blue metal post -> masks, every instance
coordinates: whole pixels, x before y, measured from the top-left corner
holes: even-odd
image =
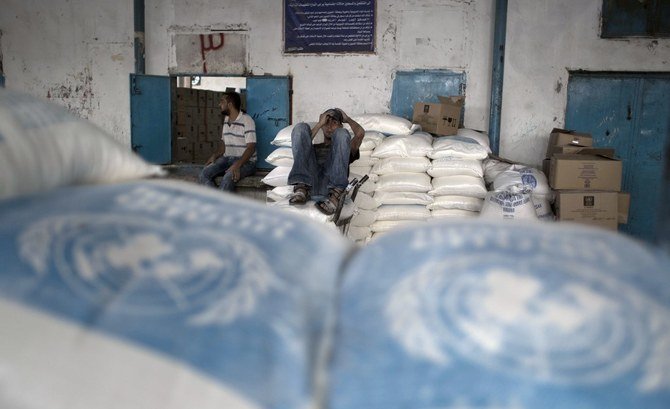
[[[504,72],[504,62],[506,35],[506,25],[508,0],[496,0],[495,21],[493,48],[492,77],[490,107],[489,132],[490,145],[492,150],[495,155],[499,155],[501,113]]]
[[[144,0],[134,0],[134,43],[135,65],[135,74],[145,74],[145,4]]]

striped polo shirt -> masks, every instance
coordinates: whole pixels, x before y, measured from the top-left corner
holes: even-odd
[[[229,117],[225,117],[222,133],[222,138],[225,145],[225,156],[241,157],[245,150],[247,143],[256,143],[256,133],[254,120],[247,114],[240,112],[238,116],[234,121],[230,121]],[[249,161],[256,161],[257,156],[255,150]]]

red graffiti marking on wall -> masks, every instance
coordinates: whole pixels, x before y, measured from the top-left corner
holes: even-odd
[[[206,56],[207,52],[217,50],[224,46],[224,33],[219,33],[220,44],[214,45],[214,35],[211,34],[207,35],[201,34],[200,37],[201,55],[203,62],[203,72],[205,73],[209,72],[207,71]],[[207,39],[208,43],[205,43]]]

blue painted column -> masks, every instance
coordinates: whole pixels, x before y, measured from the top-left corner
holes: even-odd
[[[495,155],[499,155],[501,113],[504,72],[504,62],[506,35],[506,25],[508,0],[496,0],[495,21],[493,48],[492,75],[489,126],[489,136],[491,149]]]
[[[134,0],[134,44],[135,66],[135,74],[145,74],[145,4],[144,0]]]

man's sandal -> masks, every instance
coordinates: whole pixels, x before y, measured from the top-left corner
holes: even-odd
[[[316,203],[316,207],[324,214],[328,215],[332,215],[337,209],[340,200],[345,190],[341,188],[330,188],[328,199],[320,202]]]
[[[296,184],[294,187],[294,192],[289,199],[289,204],[294,205],[301,205],[306,203],[309,198],[309,186],[302,184]]]

